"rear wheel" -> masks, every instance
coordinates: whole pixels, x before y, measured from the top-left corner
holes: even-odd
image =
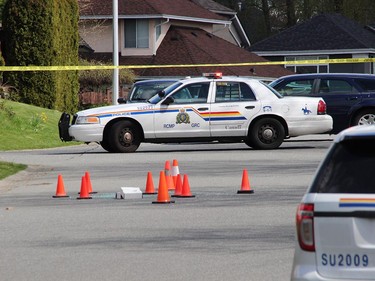
[[[375,109],[366,109],[368,110],[363,110],[359,112],[356,116],[353,121],[353,125],[367,125],[369,124],[374,125],[375,123]]]
[[[139,146],[141,142],[141,135],[139,130],[135,124],[130,121],[126,120],[121,120],[123,121],[119,121],[112,126],[110,132],[109,144],[111,149],[115,152],[127,153],[136,151]]]
[[[279,147],[282,143],[285,137],[285,130],[282,124],[277,120],[273,118],[264,118],[257,121],[256,122],[249,133],[249,137],[247,141],[245,141],[246,144],[256,149],[274,149]]]

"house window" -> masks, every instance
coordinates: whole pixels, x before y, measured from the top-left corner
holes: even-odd
[[[315,60],[328,59],[328,56],[292,56],[288,57],[285,57],[285,61],[289,63],[284,67],[294,72],[302,74],[303,73],[328,73],[329,71],[329,67],[328,63],[326,64],[318,64],[320,65],[307,63],[308,64],[293,64],[293,62],[295,62],[303,60]]]
[[[149,24],[148,20],[126,20],[125,23],[125,48],[148,48],[149,46]]]
[[[155,20],[155,37],[157,41],[160,36],[161,34],[161,25],[162,21],[160,20]]]

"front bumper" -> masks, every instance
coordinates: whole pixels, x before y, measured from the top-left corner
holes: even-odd
[[[74,139],[69,135],[70,119],[70,115],[64,112],[61,116],[59,122],[58,121],[59,136],[62,141],[71,141]]]

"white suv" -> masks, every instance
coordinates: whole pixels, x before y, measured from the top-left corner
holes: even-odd
[[[296,221],[297,236],[291,280],[375,280],[375,139],[375,126],[365,125],[350,128],[340,133],[336,138],[325,159],[321,164],[312,183],[297,210]]]

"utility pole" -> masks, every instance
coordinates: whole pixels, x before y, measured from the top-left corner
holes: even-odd
[[[113,0],[113,63],[114,67],[113,74],[112,96],[112,104],[115,105],[117,104],[118,95],[119,91],[119,63],[118,32],[118,0]]]

